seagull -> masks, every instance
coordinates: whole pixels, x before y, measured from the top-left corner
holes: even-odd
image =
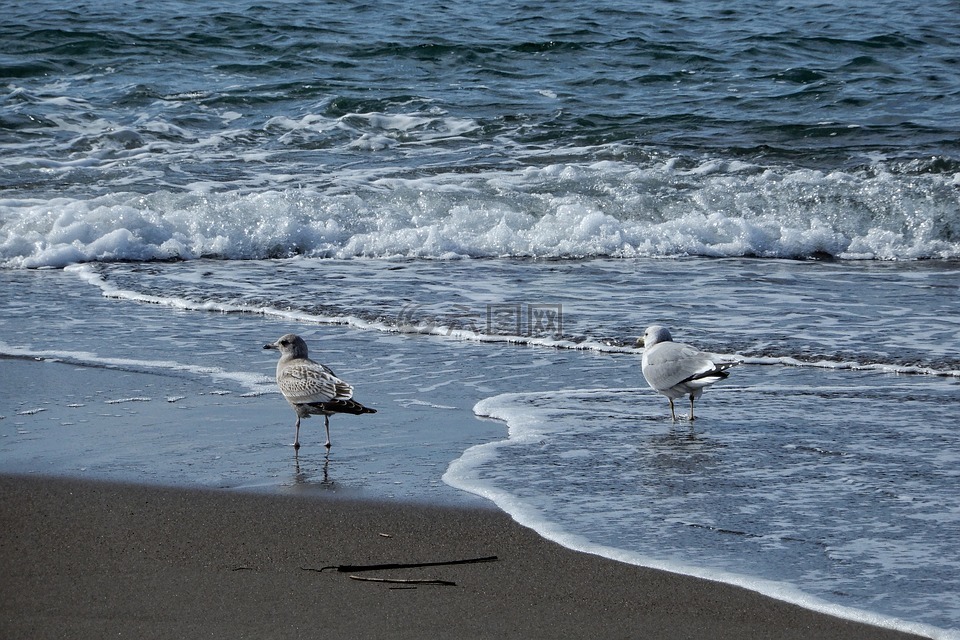
[[[273,343],[264,345],[263,349],[274,349],[280,351],[280,358],[277,365],[276,380],[281,392],[297,414],[294,448],[300,449],[299,434],[301,419],[314,415],[324,415],[326,438],[325,448],[330,449],[329,416],[335,413],[361,414],[366,413],[376,413],[375,409],[366,407],[352,399],[353,395],[353,387],[335,375],[331,369],[308,358],[308,348],[306,342],[297,334],[286,334]]]
[[[704,388],[728,377],[727,370],[738,362],[717,362],[716,358],[689,345],[672,341],[671,335],[667,329],[656,324],[647,328],[643,336],[637,340],[637,346],[643,346],[642,371],[644,377],[651,388],[668,398],[673,422],[677,420],[674,408],[674,399],[688,395],[690,400],[690,409],[689,420],[694,421],[694,400],[702,395]]]

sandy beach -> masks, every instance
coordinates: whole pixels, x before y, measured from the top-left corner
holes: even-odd
[[[6,638],[221,638],[361,638],[559,638],[905,638],[913,636],[822,615],[734,587],[637,567],[567,550],[547,541],[494,509],[441,507],[312,497],[301,498],[227,491],[172,489],[8,474],[0,480],[0,636]],[[349,565],[439,563],[492,557],[493,561],[374,571],[319,569]],[[436,580],[444,583],[359,581],[350,576],[395,580]]]

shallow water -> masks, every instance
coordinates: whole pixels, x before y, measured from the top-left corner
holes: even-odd
[[[949,627],[958,610],[957,557],[949,550],[956,547],[960,506],[954,488],[957,478],[953,408],[957,382],[868,372],[808,370],[775,366],[737,368],[724,389],[710,389],[694,426],[670,424],[665,399],[650,399],[642,388],[538,392],[493,397],[477,404],[476,412],[505,420],[510,427],[509,441],[474,447],[451,467],[447,481],[489,497],[520,520],[567,546],[756,588],[761,579],[781,584],[762,586],[811,605],[809,595],[822,600],[819,607],[850,606],[912,618],[920,611],[939,611],[938,625]],[[789,585],[798,586],[805,596],[789,593]]]

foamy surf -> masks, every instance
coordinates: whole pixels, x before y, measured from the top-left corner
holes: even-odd
[[[895,173],[880,169],[863,174],[758,166],[712,161],[681,171],[673,160],[647,166],[608,161],[461,174],[437,173],[427,178],[396,177],[386,180],[373,173],[346,191],[307,183],[298,188],[283,186],[251,193],[239,189],[207,193],[170,191],[146,193],[119,192],[86,198],[0,200],[0,263],[9,268],[62,267],[73,262],[220,259],[261,259],[293,256],[345,258],[392,258],[533,257],[538,258],[699,256],[871,260],[957,259],[960,255],[960,204],[952,175]]]

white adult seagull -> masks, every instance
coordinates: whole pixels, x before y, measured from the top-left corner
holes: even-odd
[[[294,445],[295,449],[300,449],[299,434],[301,419],[314,415],[324,415],[326,438],[325,448],[330,448],[329,416],[335,413],[361,414],[366,413],[377,413],[374,409],[366,407],[353,399],[353,387],[336,376],[331,369],[308,358],[308,347],[304,340],[296,334],[286,334],[273,343],[264,345],[263,349],[274,349],[279,351],[281,355],[276,369],[276,380],[281,392],[297,414],[296,433]]]
[[[694,400],[702,395],[704,388],[728,377],[727,370],[737,362],[719,362],[712,356],[686,344],[673,342],[671,335],[667,329],[658,325],[652,325],[646,329],[644,336],[637,340],[637,345],[645,347],[642,358],[642,373],[651,388],[668,398],[673,421],[677,420],[674,408],[674,399],[689,395],[690,403],[689,421],[694,421]]]

